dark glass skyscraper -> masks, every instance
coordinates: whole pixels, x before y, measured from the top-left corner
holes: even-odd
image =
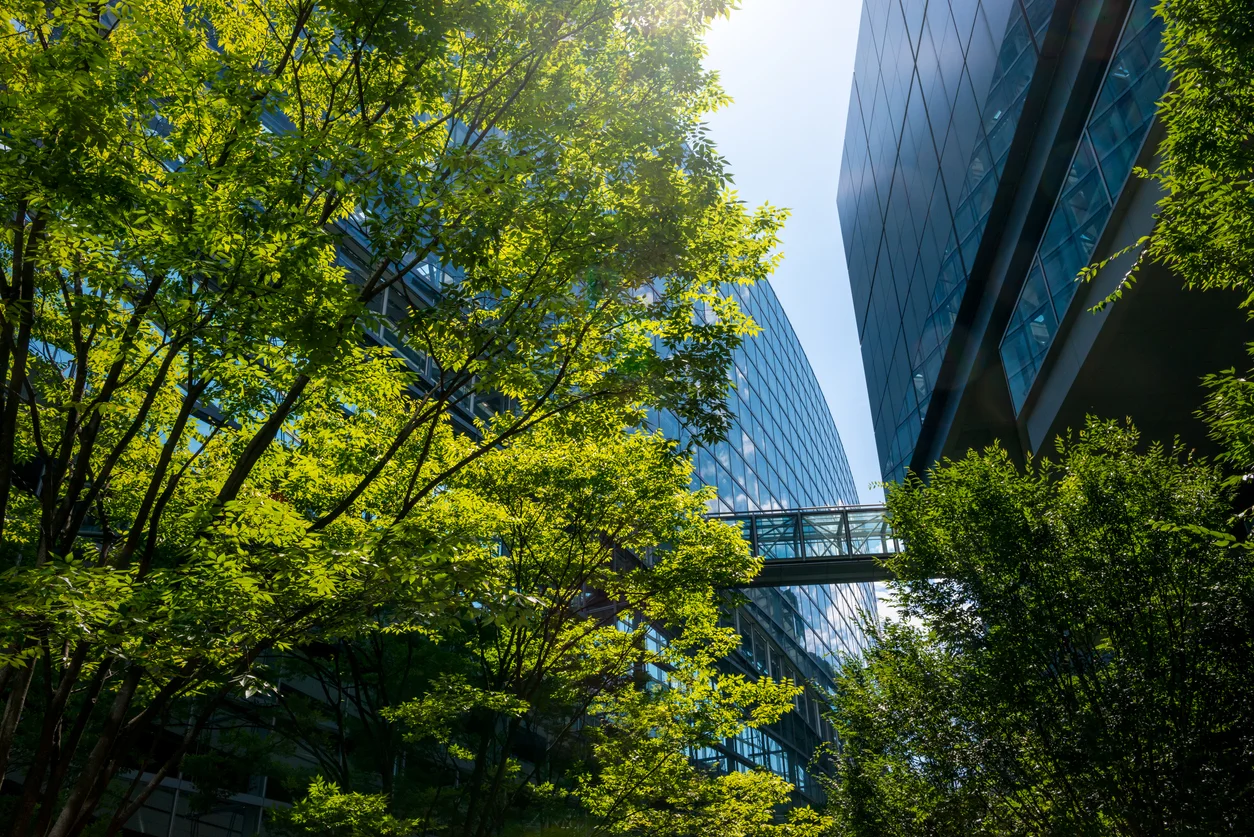
[[[863,6],[838,201],[882,471],[888,480],[997,439],[1019,453],[1037,453],[1059,432],[1082,423],[1086,412],[1131,417],[1153,436],[1205,441],[1191,417],[1200,399],[1197,376],[1240,361],[1246,330],[1230,299],[1183,293],[1170,275],[1151,265],[1125,299],[1095,316],[1088,312],[1118,284],[1135,253],[1115,261],[1089,284],[1074,281],[1081,268],[1131,244],[1152,227],[1156,185],[1131,175],[1134,165],[1151,165],[1156,141],[1155,106],[1170,81],[1159,60],[1161,29],[1150,0],[866,0]]]

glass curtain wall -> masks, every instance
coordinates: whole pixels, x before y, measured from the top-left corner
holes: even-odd
[[[838,202],[882,468],[885,479],[900,480],[912,455],[987,222],[1054,7],[1051,0],[865,0],[863,11],[838,196]]]
[[[694,485],[711,485],[719,491],[710,513],[727,513],[857,504],[859,496],[834,421],[804,352],[770,284],[726,289],[763,330],[735,352],[730,372],[735,388],[729,403],[734,417],[727,441],[693,449]],[[828,687],[841,657],[858,652],[865,644],[857,614],[875,608],[874,587],[870,583],[753,589],[744,591],[748,601],[728,617],[743,637],[742,647],[729,664],[739,671]],[[787,777],[806,795],[817,798],[818,790],[807,767],[818,742],[831,739],[831,731],[819,714],[818,691],[809,689],[798,701],[797,710],[766,730],[750,732],[716,752],[693,753],[693,757],[731,771],[765,767]],[[672,413],[650,414],[650,423],[683,444],[690,438]]]

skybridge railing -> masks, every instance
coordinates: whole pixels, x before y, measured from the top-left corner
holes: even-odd
[[[711,515],[712,518],[739,525],[754,554],[764,560],[763,570],[750,586],[786,586],[833,583],[853,583],[889,580],[892,574],[882,565],[882,560],[903,550],[902,542],[892,534],[885,506],[837,506],[833,507]]]

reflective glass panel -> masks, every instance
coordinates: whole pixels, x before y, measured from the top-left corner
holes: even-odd
[[[810,513],[802,515],[802,531],[805,549],[804,554],[806,558],[834,557],[848,554],[848,544],[843,513],[833,512],[831,513]]]
[[[853,511],[849,512],[849,528],[853,554],[866,555],[879,555],[897,552],[896,544],[882,512]]]
[[[801,553],[798,542],[797,520],[795,515],[784,515],[777,517],[761,517],[756,521],[758,550],[761,557],[765,560],[796,559]]]
[[[1077,289],[1077,274],[1094,260],[1096,246],[1153,121],[1157,101],[1166,88],[1168,78],[1159,60],[1161,48],[1161,24],[1153,14],[1153,0],[1135,0],[1079,143],[1062,190],[1042,239],[1001,345],[1001,357],[1016,413],[1022,406]],[[1047,288],[1049,299],[1042,300]]]

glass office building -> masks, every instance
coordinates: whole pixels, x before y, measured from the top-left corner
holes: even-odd
[[[868,0],[863,9],[838,197],[882,471],[887,479],[899,478],[914,449],[966,288],[968,270],[982,237],[1035,66],[1052,0],[1036,0],[1027,7],[1014,0],[971,2]]]
[[[858,494],[834,420],[804,352],[770,284],[762,283],[751,287],[734,287],[729,290],[763,330],[735,352],[731,373],[735,386],[730,402],[734,418],[727,441],[693,451],[694,483],[714,486],[719,492],[711,512],[724,513],[858,504]],[[841,658],[863,649],[866,640],[859,626],[859,612],[875,612],[874,586],[867,583],[758,588],[743,591],[748,601],[728,616],[744,638],[741,651],[728,662],[731,668],[753,676],[766,675],[827,688]],[[693,754],[721,770],[771,769],[793,782],[804,796],[817,800],[819,792],[808,767],[819,741],[831,740],[831,730],[820,714],[820,691],[809,687],[792,712],[766,730],[747,732],[721,750]],[[685,434],[672,415],[664,413],[651,418],[670,437],[685,441]]]
[[[1097,317],[1086,314],[1108,294],[1134,254],[1082,285],[1074,280],[1082,268],[1133,243],[1152,227],[1156,186],[1131,174],[1134,165],[1153,165],[1156,105],[1169,80],[1160,62],[1161,23],[1153,16],[1153,0],[864,0],[837,199],[882,471],[889,480],[997,439],[1019,454],[1035,453],[1090,412],[1131,417],[1158,436],[1185,432],[1191,441],[1205,438],[1190,429],[1199,375],[1240,359],[1243,325],[1222,310],[1231,302],[1184,298],[1165,271],[1151,269],[1129,298]],[[1157,333],[1168,314],[1185,315],[1164,341]],[[1219,325],[1200,337],[1202,321],[1214,315]]]

